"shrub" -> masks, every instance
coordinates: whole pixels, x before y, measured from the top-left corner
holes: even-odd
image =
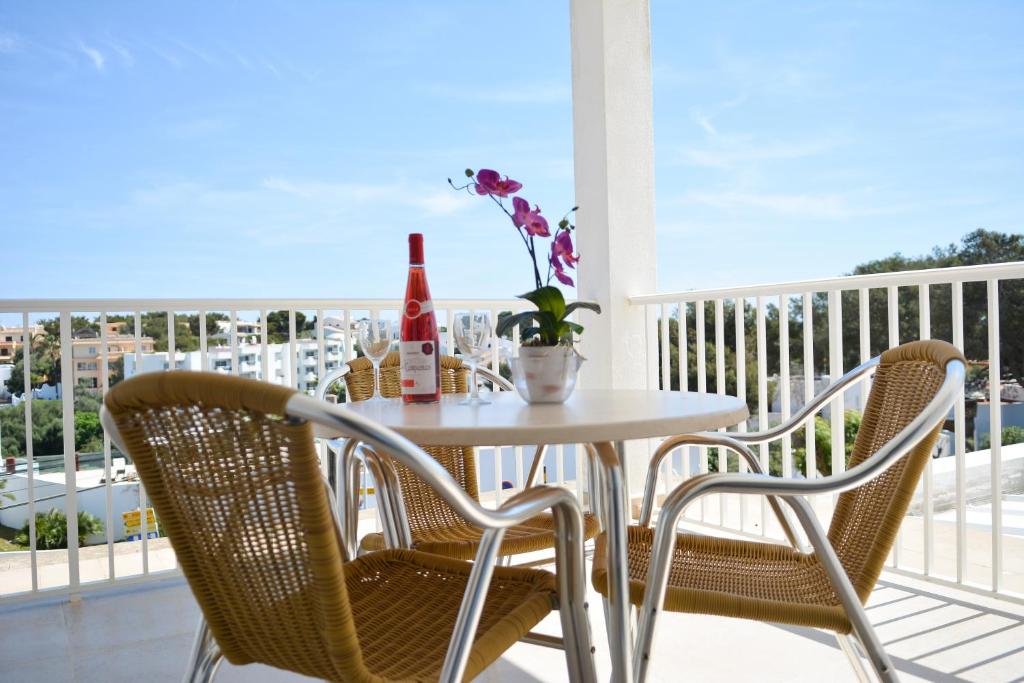
[[[1003,428],[1001,431],[1001,442],[1003,446],[1024,443],[1024,427],[1012,425]],[[978,450],[987,449],[991,447],[991,438],[990,434],[985,434],[979,439]]]
[[[37,513],[35,518],[36,534],[36,547],[41,550],[58,549],[64,549],[68,547],[67,540],[67,518],[63,511],[52,508],[44,513]],[[82,546],[89,535],[101,533],[104,529],[102,522],[96,517],[84,511],[78,511],[78,547]],[[29,533],[29,525],[27,521],[14,539],[14,543],[26,547],[30,546]]]

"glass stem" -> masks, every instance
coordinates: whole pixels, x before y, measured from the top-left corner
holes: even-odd
[[[381,399],[382,397],[380,390],[380,361],[373,361],[374,377],[374,388],[373,399]]]
[[[477,368],[478,364],[475,360],[471,365],[471,400],[478,400],[479,396],[478,393],[478,389]]]

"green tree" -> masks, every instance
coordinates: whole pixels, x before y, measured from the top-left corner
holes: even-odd
[[[61,376],[59,335],[55,337],[45,332],[32,335],[31,342],[30,368],[31,372],[31,386],[38,387],[45,383],[54,385],[60,382]],[[16,349],[12,360],[13,366],[10,378],[7,382],[7,386],[12,393],[18,393],[23,390],[24,382],[24,347]]]
[[[266,332],[269,343],[276,344],[289,342],[289,313],[285,310],[270,311],[267,316]],[[302,311],[296,311],[295,316],[297,337],[301,338],[309,335],[315,331],[316,321],[315,317],[308,320]]]
[[[1001,443],[1003,446],[1024,443],[1024,427],[1012,425],[1002,428],[1001,433]],[[979,440],[978,449],[984,449],[991,448],[991,435],[985,434]]]
[[[63,406],[61,401],[32,400],[33,452],[36,456],[59,455],[64,453],[63,436]],[[77,387],[74,393],[76,451],[94,452],[102,449],[102,427],[98,419],[100,400],[96,395]],[[0,428],[3,434],[3,456],[25,457],[25,402],[18,405],[0,408]]]
[[[93,412],[75,412],[75,447],[78,452],[96,452],[103,449],[103,431],[98,414]]]
[[[36,547],[41,550],[64,549],[68,547],[67,528],[67,518],[65,512],[52,508],[46,512],[36,513],[35,519],[36,535]],[[83,546],[88,536],[101,533],[105,530],[102,522],[96,517],[84,511],[79,511],[77,517],[77,539],[79,547]],[[26,547],[30,546],[29,525],[27,521],[13,540],[15,544]]]
[[[1024,261],[1024,234],[1008,234],[980,229],[967,234],[960,243],[935,248],[925,256],[908,257],[899,253],[857,266],[853,271],[853,275]],[[1024,280],[1007,280],[999,284],[1000,332],[1000,355],[1002,367],[1006,377],[1024,378]],[[984,282],[963,283],[963,300],[965,355],[970,359],[984,359],[988,357],[987,310],[987,288]],[[952,340],[952,288],[948,285],[930,286],[931,337]],[[872,353],[877,353],[888,346],[887,302],[884,290],[873,290],[870,294]],[[917,339],[919,315],[917,288],[901,288],[899,306],[900,340]],[[844,294],[844,351],[847,365],[854,365],[859,351],[856,292]]]

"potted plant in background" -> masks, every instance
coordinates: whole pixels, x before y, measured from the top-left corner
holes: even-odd
[[[574,250],[572,233],[576,228],[568,219],[578,208],[574,206],[558,223],[553,234],[539,207],[516,195],[522,188],[522,184],[490,169],[482,169],[477,172],[467,168],[465,174],[469,181],[458,187],[449,178],[448,183],[455,189],[490,198],[510,220],[523,242],[531,259],[535,289],[519,296],[533,304],[537,308],[508,316],[500,320],[495,331],[498,337],[504,336],[516,326],[520,328],[520,353],[511,363],[513,380],[519,394],[529,403],[563,403],[574,391],[578,370],[585,359],[575,350],[574,341],[585,329],[579,324],[568,319],[579,308],[601,313],[600,306],[595,302],[577,301],[567,304],[561,290],[551,283],[553,278],[563,285],[573,286],[574,281],[567,271],[574,269],[580,257]],[[539,251],[546,262],[546,278],[542,278],[537,256]],[[511,209],[502,201],[511,198]],[[545,246],[543,240],[550,238],[550,246]]]

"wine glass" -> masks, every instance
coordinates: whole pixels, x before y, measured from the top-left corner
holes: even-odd
[[[360,320],[357,327],[358,341],[364,355],[372,361],[374,376],[374,392],[370,401],[376,402],[385,400],[380,391],[380,363],[387,355],[397,334],[397,325],[388,320]]]
[[[470,396],[459,403],[469,405],[482,405],[491,403],[479,396],[477,377],[477,368],[479,363],[486,355],[490,348],[492,340],[492,331],[490,313],[486,311],[459,311],[454,314],[453,329],[456,343],[464,358],[470,366],[471,370]]]

